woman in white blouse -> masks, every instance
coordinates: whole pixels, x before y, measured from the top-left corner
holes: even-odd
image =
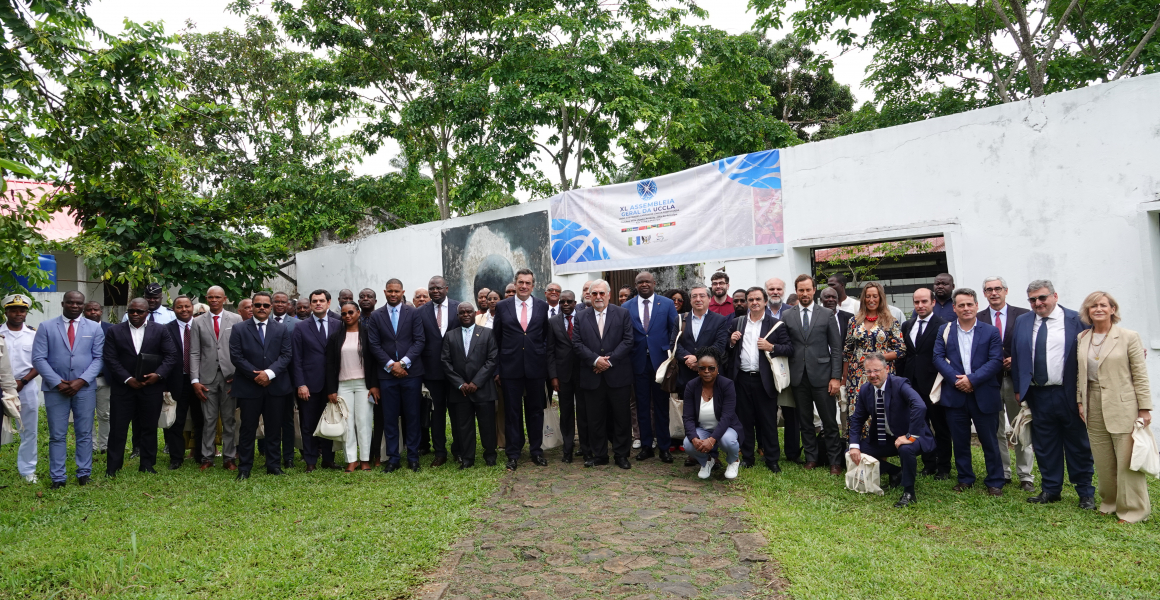
[[[709,478],[715,461],[709,454],[716,455],[718,448],[725,450],[727,464],[725,477],[730,480],[737,476],[740,463],[739,456],[740,446],[737,432],[742,429],[736,414],[736,395],[733,381],[720,375],[719,367],[724,361],[723,355],[716,347],[703,347],[696,352],[698,378],[689,381],[684,391],[684,424],[686,435],[683,445],[685,452],[697,460],[701,467],[698,477],[705,479]]]
[[[367,332],[360,327],[361,310],[354,301],[346,301],[340,306],[340,316],[344,326],[331,334],[327,341],[326,352],[326,378],[324,390],[331,402],[335,402],[340,395],[348,406],[344,452],[348,464],[345,472],[353,472],[360,467],[365,471],[371,470],[370,456],[373,421],[373,414],[380,397],[377,378],[378,366],[370,347]]]

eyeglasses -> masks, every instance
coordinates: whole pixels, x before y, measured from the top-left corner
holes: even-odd
[[[983,289],[984,292],[989,294],[993,292],[1000,292],[1004,290],[1006,288],[1000,287],[988,287]]]
[[[138,309],[128,309],[126,314],[144,314],[148,312],[149,311]]]
[[[1028,302],[1033,305],[1037,303],[1044,303],[1052,296],[1048,295],[1041,295],[1037,296],[1028,298]]]
[[[272,305],[268,303],[252,303],[252,308],[270,308]]]
[[[717,370],[717,366],[712,365],[702,366],[701,365],[697,366],[697,371],[708,372],[713,372]]]

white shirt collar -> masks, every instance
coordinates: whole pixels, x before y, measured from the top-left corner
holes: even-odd
[[[254,319],[255,323],[258,324],[264,325],[268,323],[270,318],[269,317],[265,320],[259,320],[255,318]]]
[[[131,322],[129,322],[129,325],[131,329],[138,330],[143,330],[149,323],[148,319],[146,319],[142,324],[140,327],[136,327],[132,326]]]
[[[956,327],[961,331],[965,333],[973,332],[973,331],[976,326],[978,322],[977,316],[976,318],[972,323],[970,329],[963,329],[959,320],[957,318],[955,321]]]

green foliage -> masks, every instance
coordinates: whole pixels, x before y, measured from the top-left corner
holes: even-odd
[[[933,247],[931,241],[909,239],[840,247],[823,263],[817,267],[819,280],[824,281],[833,274],[840,273],[848,276],[848,284],[851,288],[862,282],[876,280],[876,270],[881,263],[887,260],[897,261],[907,254],[917,254],[929,252]]]
[[[22,277],[37,288],[51,283],[48,274],[39,268],[39,250],[46,244],[38,226],[51,220],[51,215],[29,192],[5,193],[8,187],[3,177],[9,172],[32,177],[33,173],[27,166],[5,159],[0,159],[0,238],[5,242],[0,244],[0,296],[12,293],[28,294],[28,289],[18,281],[16,277]]]

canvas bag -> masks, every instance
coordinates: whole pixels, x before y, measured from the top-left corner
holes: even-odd
[[[159,417],[158,427],[162,429],[168,429],[175,423],[177,412],[177,405],[170,392],[164,392],[162,400],[162,410]]]
[[[1132,434],[1133,446],[1130,464],[1130,470],[1146,473],[1155,477],[1160,477],[1160,460],[1154,436],[1150,428],[1144,424],[1143,419],[1136,419]]]
[[[1031,445],[1031,430],[1032,414],[1026,402],[1020,402],[1021,407],[1010,430],[1007,433],[1008,442],[1015,445]]]
[[[655,382],[666,392],[677,392],[677,375],[679,366],[676,360],[675,352],[676,344],[683,332],[684,318],[678,318],[679,329],[676,337],[670,347],[666,360],[661,363],[655,375]]]
[[[936,376],[931,390],[929,396],[931,402],[937,404],[941,399],[941,391],[944,378],[940,371]],[[942,338],[944,342],[944,347],[948,342],[949,332],[952,324],[948,323],[943,332]],[[949,359],[945,361],[949,364]]]
[[[770,363],[776,389],[780,392],[789,388],[791,381],[788,358],[784,356],[780,356],[774,357],[770,351],[764,352],[764,354]],[[768,341],[769,336],[781,326],[783,325],[783,321],[780,321],[763,337]]]
[[[560,430],[560,419],[558,405],[550,406],[544,410],[544,417],[542,449],[552,449],[563,445],[563,437]]]
[[[675,393],[670,395],[669,402],[669,438],[674,439],[683,440],[685,437],[683,407],[684,400]]]
[[[847,467],[846,480],[846,488],[861,493],[871,493],[883,496],[884,493],[880,486],[880,465],[877,459],[862,452],[860,464],[855,465],[850,457],[849,451],[845,453],[845,458]]]

